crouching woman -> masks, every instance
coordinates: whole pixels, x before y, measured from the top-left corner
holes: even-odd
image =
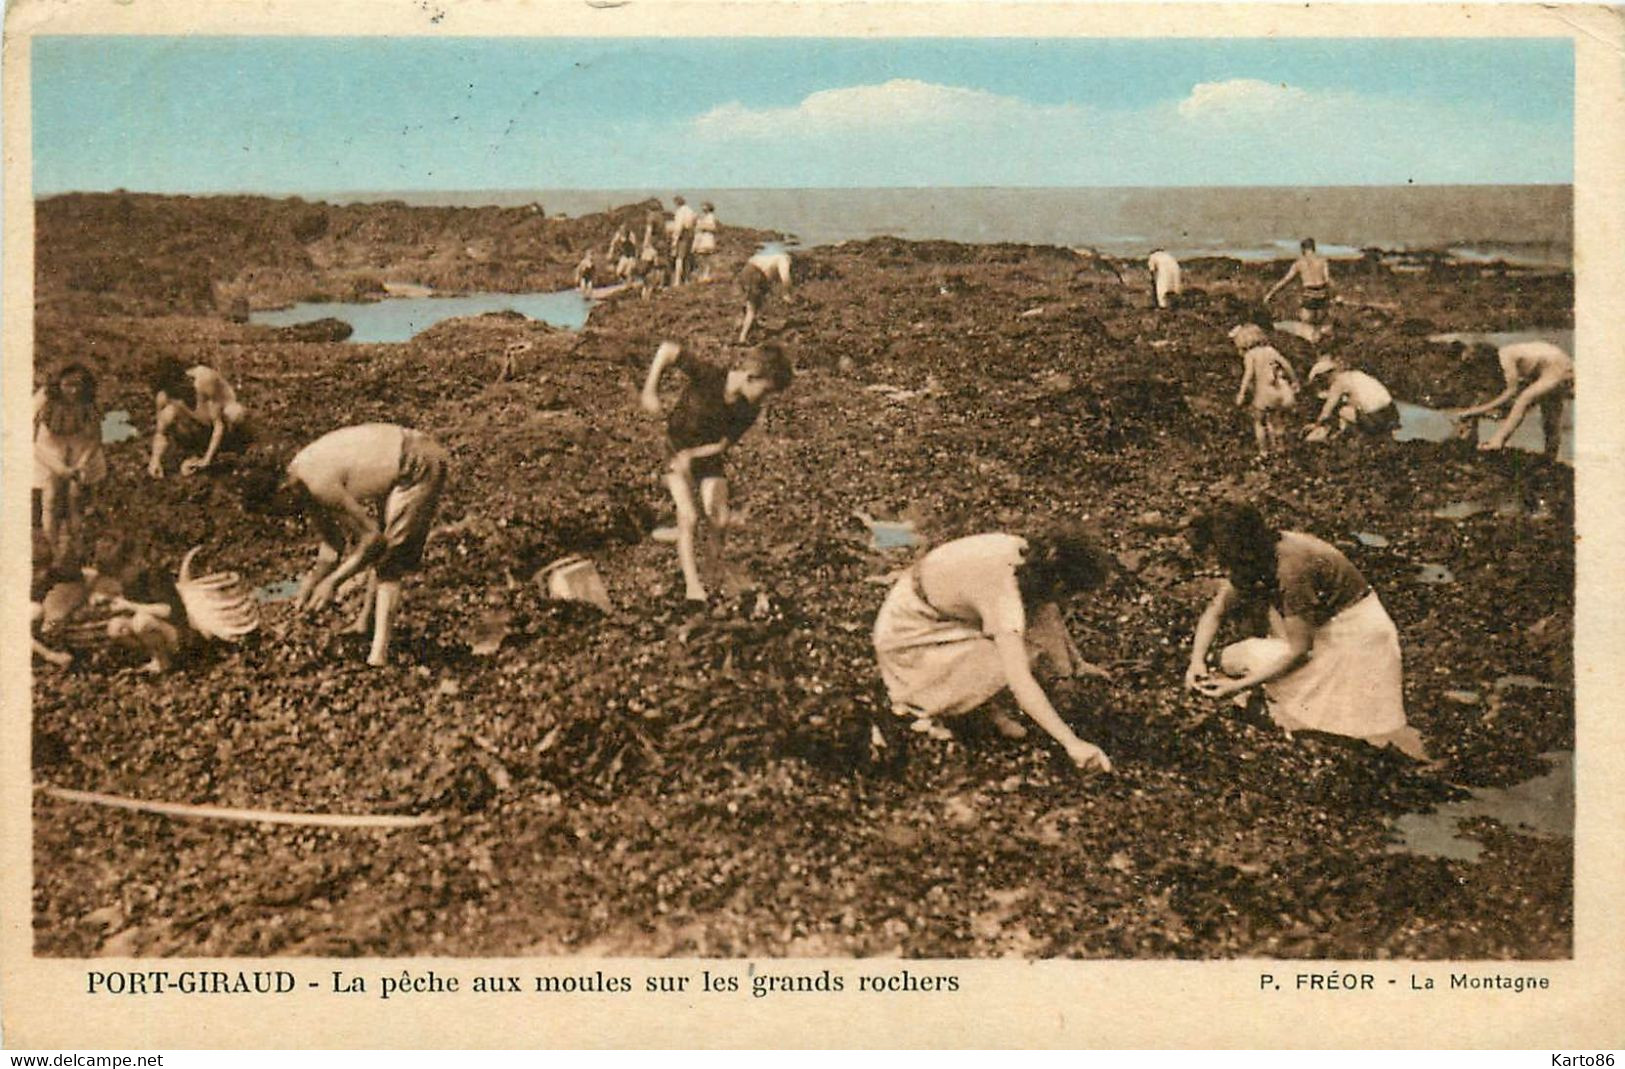
[[[1211,551],[1228,574],[1197,624],[1185,681],[1187,686],[1211,697],[1224,698],[1262,685],[1272,719],[1288,731],[1313,730],[1363,739],[1376,746],[1390,745],[1419,760],[1425,757],[1419,735],[1407,725],[1403,706],[1401,654],[1397,629],[1364,577],[1338,549],[1309,534],[1271,529],[1255,507],[1227,503],[1196,519],[1189,537],[1198,552]],[[1268,617],[1268,637],[1250,638],[1225,647],[1219,658],[1220,675],[1208,674],[1208,652],[1226,616]]]
[[[939,736],[944,732],[934,720],[973,712],[1008,686],[1018,706],[1064,748],[1075,765],[1083,771],[1110,771],[1111,762],[1099,748],[1078,738],[1059,716],[1032,671],[1035,659],[1045,654],[1060,674],[1105,674],[1082,659],[1061,621],[1058,603],[1072,594],[1097,588],[1107,577],[1111,559],[1080,531],[1060,529],[1027,539],[1006,533],[979,534],[944,543],[924,556],[893,586],[876,619],[873,635],[880,670],[895,713],[915,719],[914,729]],[[995,726],[1007,737],[1024,737],[1025,728],[1001,712],[992,713]]]

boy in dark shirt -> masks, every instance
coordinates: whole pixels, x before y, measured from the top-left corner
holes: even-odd
[[[679,560],[685,583],[685,598],[702,601],[708,596],[699,574],[694,546],[700,511],[696,506],[695,486],[708,523],[708,554],[714,561],[721,558],[725,533],[729,524],[728,486],[723,467],[724,454],[754,423],[768,395],[787,389],[792,377],[791,365],[779,347],[770,343],[756,348],[740,367],[729,370],[699,359],[672,342],[663,342],[657,350],[640,397],[642,408],[653,416],[661,412],[657,389],[662,372],[674,363],[688,378],[687,386],[668,417],[667,428],[672,455],[667,481],[676,506]]]

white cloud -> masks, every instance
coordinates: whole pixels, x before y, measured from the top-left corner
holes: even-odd
[[[1324,94],[1316,94],[1286,84],[1243,78],[1217,82],[1201,83],[1193,87],[1189,95],[1179,102],[1177,109],[1180,116],[1188,120],[1222,119],[1259,116],[1330,102],[1337,98]]]
[[[906,79],[895,79],[882,83],[816,91],[791,107],[756,109],[732,102],[711,109],[694,120],[695,132],[712,137],[742,136],[753,137],[897,131],[1082,118],[1083,110],[1073,105],[1045,106],[981,90]]]

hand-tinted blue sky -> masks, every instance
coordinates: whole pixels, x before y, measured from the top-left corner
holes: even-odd
[[[372,190],[995,185],[1230,185],[1571,182],[1574,61],[1567,40],[1227,40],[689,39],[143,38],[39,37],[32,42],[36,195],[72,190],[319,192]]]

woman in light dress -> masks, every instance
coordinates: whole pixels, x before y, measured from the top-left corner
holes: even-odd
[[[1179,295],[1182,291],[1181,267],[1177,259],[1165,250],[1158,248],[1149,255],[1147,265],[1151,278],[1153,289],[1153,306],[1159,310],[1171,307],[1171,298]]]
[[[1314,730],[1366,740],[1376,746],[1390,745],[1419,760],[1425,757],[1420,736],[1406,722],[1402,689],[1402,661],[1397,629],[1364,577],[1339,550],[1310,534],[1272,529],[1253,505],[1222,504],[1197,519],[1191,530],[1191,542],[1200,553],[1210,549],[1227,574],[1197,624],[1185,680],[1187,686],[1213,698],[1226,698],[1261,685],[1273,720],[1288,731]],[[1208,654],[1225,618],[1251,612],[1267,613],[1269,636],[1245,639],[1225,647],[1219,656],[1219,674],[1209,673]]]
[[[1109,573],[1111,559],[1081,532],[1063,528],[1026,538],[1004,533],[979,534],[948,542],[927,553],[894,585],[875,620],[873,640],[881,673],[895,713],[914,719],[914,729],[941,738],[948,733],[935,721],[971,712],[1008,687],[1021,710],[1062,746],[1075,765],[1082,771],[1110,771],[1111,762],[1099,748],[1077,737],[1059,715],[1033,673],[1034,663],[1046,658],[1058,674],[1106,674],[1083,660],[1062,624],[1058,604],[1068,596],[1098,587]],[[1007,737],[1022,738],[1027,729],[1000,710],[990,714],[998,730]]]

